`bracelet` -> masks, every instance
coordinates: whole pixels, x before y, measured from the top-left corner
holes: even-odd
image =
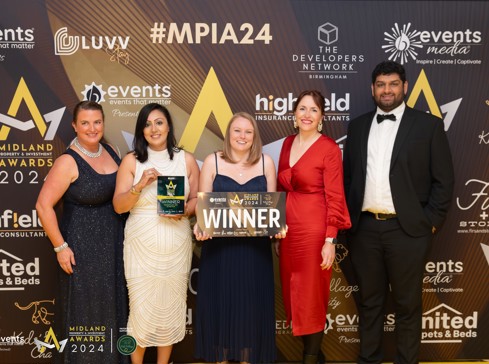
[[[137,191],[135,188],[135,186],[134,187],[133,185],[129,191],[131,194],[136,195],[140,195],[141,193],[141,191]]]
[[[337,245],[338,243],[336,238],[328,237],[326,239],[325,237],[325,242],[328,243],[332,244],[333,245]]]
[[[65,249],[69,246],[67,242],[66,241],[61,245],[59,246],[54,248],[54,250],[57,254],[58,253]]]

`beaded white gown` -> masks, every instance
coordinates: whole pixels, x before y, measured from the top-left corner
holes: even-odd
[[[167,346],[181,341],[185,335],[187,289],[192,255],[192,243],[190,223],[187,218],[176,220],[162,217],[157,214],[157,181],[143,189],[138,201],[131,210],[125,229],[124,254],[124,264],[129,296],[129,305],[128,334],[133,336],[140,347]],[[188,198],[189,189],[184,150],[174,154],[174,159],[170,160],[168,151],[155,152],[148,148],[149,157],[145,163],[136,162],[135,182],[139,180],[144,170],[150,168],[156,168],[161,175],[185,176],[185,194]]]

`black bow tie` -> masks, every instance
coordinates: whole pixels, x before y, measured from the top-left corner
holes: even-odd
[[[393,120],[391,121],[396,121],[396,119],[395,115],[391,114],[384,114],[386,115],[377,114],[377,122],[380,123],[384,121],[386,119]]]

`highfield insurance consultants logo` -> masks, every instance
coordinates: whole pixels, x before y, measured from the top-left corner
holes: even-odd
[[[474,178],[466,181],[465,185],[465,189],[468,195],[462,197],[457,195],[456,202],[458,209],[468,213],[464,215],[467,215],[471,212],[470,216],[467,216],[459,221],[459,227],[457,232],[462,234],[471,233],[489,233],[489,216],[488,212],[489,208],[489,182]]]
[[[108,102],[111,106],[145,105],[149,103],[158,103],[164,105],[169,105],[171,102],[171,86],[158,84],[141,86],[137,85],[108,85],[105,90],[102,84],[98,85],[94,82],[90,84],[85,84],[85,89],[81,92],[84,100],[94,101],[98,103]],[[113,116],[123,117],[124,116],[131,117],[135,116],[132,112],[126,115],[118,114]]]
[[[26,287],[33,286],[39,286],[41,281],[40,278],[40,261],[39,257],[35,257],[33,260],[27,261],[10,253],[3,249],[0,249],[0,291],[23,291]]]
[[[45,232],[42,227],[40,220],[35,209],[33,209],[28,213],[20,213],[11,209],[7,209],[3,210],[0,210],[0,238],[21,238],[44,237],[46,236]]]
[[[464,270],[463,261],[456,261],[450,260],[446,261],[428,261],[425,265],[425,271],[423,280],[423,284],[428,285],[423,288],[423,292],[430,293],[463,293],[463,287],[453,287],[453,281],[455,277],[462,277]]]
[[[457,310],[445,304],[441,304],[424,313],[422,319],[422,330],[421,343],[459,343],[468,339],[477,337],[478,321],[478,313],[476,310],[469,315],[465,315]]]
[[[128,48],[130,37],[101,35],[87,36],[82,36],[68,35],[68,27],[64,27],[57,30],[54,36],[54,42],[55,54],[61,56],[67,56],[72,55],[80,49],[85,50],[105,50],[110,57],[110,61],[117,61],[126,64],[129,62],[129,57],[126,50]]]
[[[258,121],[287,121],[292,124],[294,117],[292,113],[294,103],[297,99],[290,91],[287,96],[279,97],[281,96],[256,94],[255,97],[255,119]],[[350,93],[341,94],[331,93],[330,95],[325,97],[324,114],[323,120],[327,122],[344,121],[350,121]]]
[[[0,50],[9,49],[18,49],[27,50],[34,49],[35,45],[34,32],[34,28],[26,29],[19,26],[15,28],[6,28],[0,29]]]
[[[365,61],[365,56],[362,54],[348,53],[341,50],[338,44],[340,40],[340,29],[335,25],[329,22],[327,22],[318,26],[317,30],[318,48],[316,53],[302,54],[292,54],[292,61],[298,68],[298,72],[306,75],[310,79],[348,79],[348,77],[357,73],[357,65]]]
[[[429,65],[478,65],[482,64],[482,60],[481,56],[473,56],[469,59],[474,49],[479,48],[482,52],[482,36],[481,31],[469,29],[461,30],[419,30],[413,29],[411,23],[404,24],[401,26],[396,22],[389,32],[384,32],[386,44],[382,45],[385,53],[389,54],[389,60],[397,61],[403,64],[414,60],[416,64]]]

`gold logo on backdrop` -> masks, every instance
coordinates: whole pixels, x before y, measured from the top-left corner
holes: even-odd
[[[41,341],[36,338],[35,337],[34,342],[37,348],[40,353],[44,353],[46,349],[47,348],[51,349],[56,348],[58,352],[62,353],[64,349],[68,340],[69,339],[65,339],[63,340],[58,342],[57,338],[51,326],[48,331],[44,340],[45,341]],[[52,345],[51,343],[52,340]]]
[[[34,307],[32,315],[32,322],[35,324],[39,324],[39,320],[46,325],[50,325],[52,323],[48,319],[49,316],[53,316],[55,314],[48,311],[48,308],[45,308],[46,304],[50,303],[54,305],[55,301],[54,299],[52,300],[44,300],[34,301],[30,303],[26,306],[22,306],[17,302],[14,303],[15,306],[21,310],[25,311],[30,309]]]
[[[423,93],[429,108],[429,112],[434,115],[443,119],[445,132],[448,130],[455,116],[462,101],[462,98],[456,99],[440,106],[436,101],[435,97],[424,70],[422,69],[411,92],[411,94],[406,104],[410,107],[414,107],[422,92]]]
[[[42,115],[41,114],[27,85],[23,77],[21,77],[7,113],[7,115],[0,113],[0,141],[5,141],[7,138],[11,129],[13,128],[23,132],[33,129],[37,129],[39,133],[46,141],[53,140],[60,124],[66,107],[55,110]],[[22,104],[24,102],[32,118],[26,121],[17,119],[17,115]]]
[[[188,152],[194,152],[205,128],[205,126],[212,112],[216,119],[221,131],[224,135],[227,125],[233,114],[216,74],[213,68],[211,67],[199,95],[178,145],[183,145]]]
[[[47,126],[42,116],[26,83],[23,77],[21,77],[13,98],[13,99],[8,111],[8,115],[15,117],[20,107],[22,101],[25,101],[26,105],[32,116],[34,122],[42,137],[45,135],[47,130]],[[2,125],[0,128],[0,140],[6,140],[10,130],[10,126]]]
[[[422,69],[408,99],[407,104],[409,107],[413,107],[420,96],[421,92],[423,92],[430,110],[431,114],[442,118],[442,114],[440,109],[435,99],[434,93],[431,88],[426,74],[423,69]]]
[[[335,260],[334,260],[332,268],[337,272],[341,272],[342,271],[340,267],[341,262],[349,255],[349,252],[345,245],[341,244],[337,244],[336,247]]]

